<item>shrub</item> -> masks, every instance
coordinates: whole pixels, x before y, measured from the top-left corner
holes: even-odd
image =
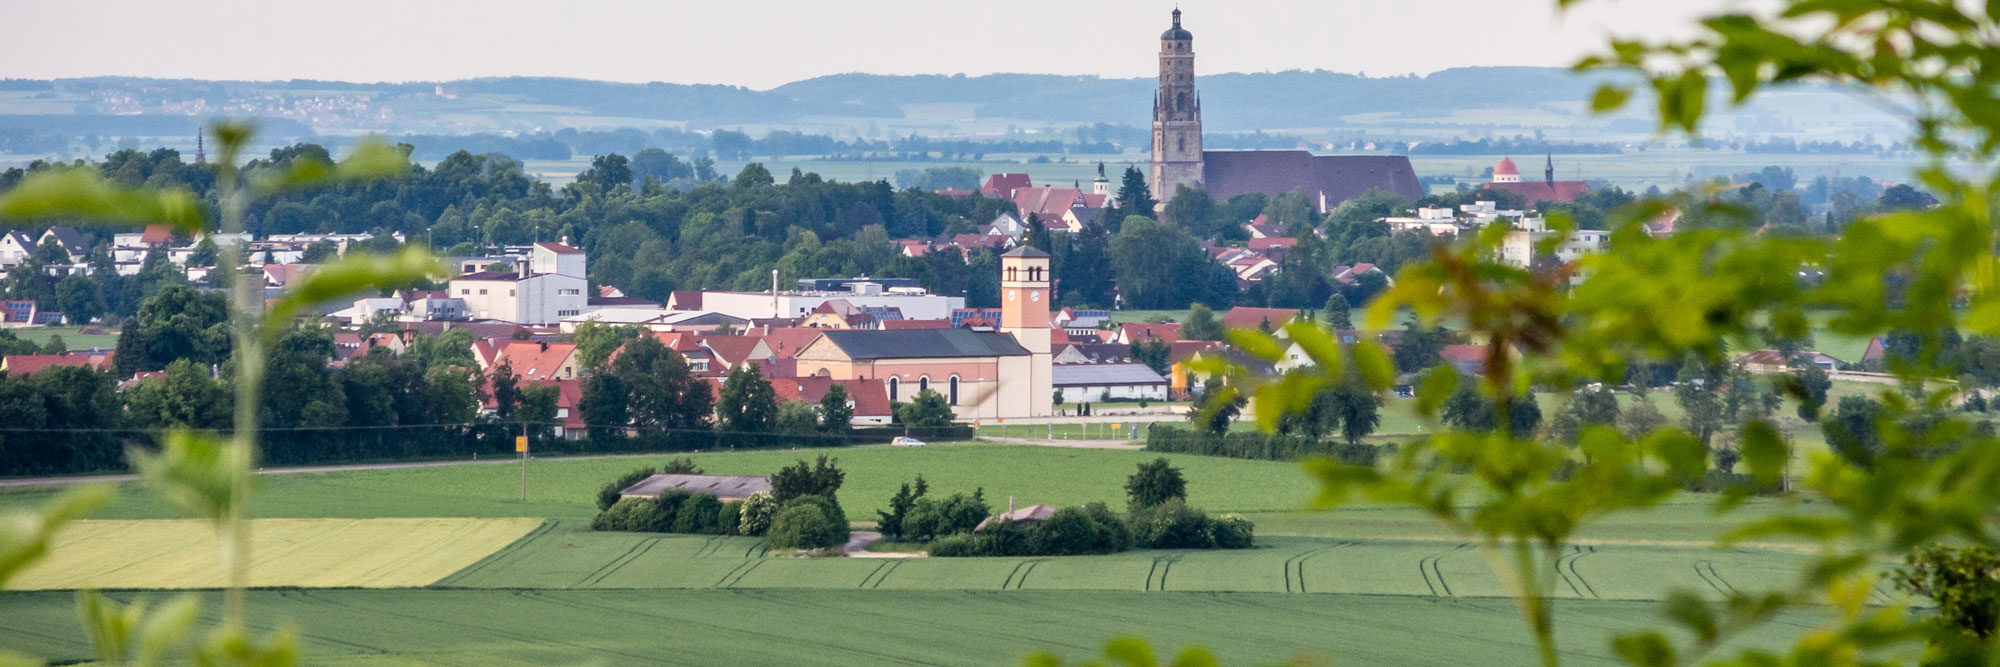
[[[732,500],[722,504],[718,516],[718,533],[726,535],[739,535],[742,510],[746,501],[740,500]]]
[[[945,498],[927,497],[916,499],[901,526],[904,538],[915,541],[928,541],[949,535],[972,532],[991,512],[983,498],[983,491],[976,491],[970,496],[955,494]]]
[[[722,503],[714,496],[703,492],[690,497],[681,504],[674,523],[672,532],[687,534],[721,534],[719,519],[722,509]]]
[[[772,520],[768,534],[771,547],[775,549],[818,549],[838,546],[845,543],[849,536],[845,518],[838,507],[824,497],[816,496],[801,496],[785,504]]]
[[[659,471],[663,474],[688,474],[697,475],[704,474],[704,470],[697,465],[692,457],[683,456],[672,459]]]
[[[1154,506],[1134,511],[1131,522],[1136,543],[1143,547],[1161,549],[1201,549],[1210,548],[1214,545],[1210,527],[1211,520],[1200,511],[1188,507],[1179,499],[1172,499]]]
[[[1092,502],[1083,506],[1082,511],[1096,521],[1110,528],[1112,552],[1130,550],[1134,545],[1133,532],[1125,519],[1109,509],[1103,502]]]
[[[662,492],[655,500],[659,507],[661,515],[659,527],[650,532],[673,532],[673,528],[677,522],[679,513],[683,505],[694,497],[694,493],[684,489],[674,488]]]
[[[597,505],[601,512],[608,510],[621,500],[620,491],[633,485],[656,473],[652,467],[638,469],[621,476],[600,489],[597,498]]]
[[[1254,535],[1254,524],[1240,515],[1231,513],[1216,517],[1210,524],[1210,534],[1213,548],[1222,549],[1243,549],[1253,547]]]
[[[935,540],[929,543],[926,548],[926,552],[932,557],[973,557],[985,555],[982,551],[985,547],[981,539],[971,535],[954,535]]]
[[[660,507],[655,500],[644,498],[626,498],[617,502],[610,508],[600,513],[592,522],[592,529],[600,531],[650,532],[656,532],[655,527],[662,524]]]
[[[830,500],[837,500],[837,492],[844,482],[845,475],[837,466],[838,460],[821,454],[813,464],[802,460],[791,466],[787,466],[771,476],[770,480],[776,500],[781,503],[787,503],[796,498],[811,495],[821,496]]]
[[[779,507],[773,495],[766,492],[758,492],[747,498],[743,503],[737,530],[738,534],[748,536],[762,536],[766,534]]]
[[[1020,524],[1009,522],[995,521],[976,533],[982,548],[983,555],[994,556],[1019,556],[1034,555],[1030,539],[1028,528]]]
[[[1179,453],[1247,459],[1292,461],[1308,458],[1330,458],[1352,465],[1372,467],[1382,448],[1363,444],[1349,444],[1294,435],[1235,432],[1219,435],[1164,425],[1154,425],[1147,432],[1146,452]]]
[[[1048,518],[1027,527],[1027,549],[1034,555],[1066,555],[1111,553],[1118,550],[1114,529],[1099,518],[1081,508],[1064,507]],[[1112,516],[1111,520],[1123,525],[1121,521]]]

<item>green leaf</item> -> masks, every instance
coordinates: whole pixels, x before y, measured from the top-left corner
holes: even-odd
[[[1394,365],[1388,354],[1377,344],[1371,341],[1359,341],[1352,346],[1353,356],[1362,375],[1371,387],[1377,390],[1385,389],[1393,384],[1396,376]]]
[[[1664,429],[1648,435],[1643,442],[1643,449],[1666,463],[1670,470],[1676,474],[1686,477],[1700,476],[1707,468],[1708,452],[1695,437],[1676,429]]]
[[[1740,448],[1744,464],[1758,483],[1765,485],[1775,484],[1783,473],[1786,461],[1789,456],[1789,448],[1775,428],[1767,422],[1753,421],[1746,424],[1742,429]]]
[[[1608,84],[1599,87],[1594,93],[1591,100],[1591,110],[1596,113],[1602,113],[1618,109],[1625,105],[1631,94],[1630,88]]]
[[[1666,638],[1658,633],[1645,633],[1618,637],[1612,643],[1614,650],[1629,663],[1643,667],[1662,667],[1675,664],[1675,653]]]
[[[1228,332],[1229,340],[1246,353],[1271,361],[1276,361],[1283,357],[1285,349],[1283,345],[1279,343],[1269,334],[1253,329],[1233,329]]]
[[[1108,642],[1105,647],[1106,656],[1128,667],[1154,667],[1158,664],[1156,656],[1148,643],[1142,638],[1128,636],[1116,638]]]
[[[317,186],[388,179],[398,177],[408,169],[408,162],[401,151],[373,138],[359,141],[346,159],[337,164],[314,159],[297,159],[285,167],[258,171],[253,186],[255,193],[265,196]]]
[[[1417,412],[1425,418],[1435,418],[1443,403],[1456,393],[1461,379],[1453,366],[1449,364],[1441,364],[1427,373],[1417,393]]]
[[[1317,365],[1331,374],[1337,374],[1341,366],[1341,357],[1339,347],[1328,332],[1315,324],[1304,320],[1294,320],[1286,325],[1283,330]]]
[[[108,503],[114,494],[111,487],[99,485],[73,487],[64,491],[39,510],[16,510],[0,519],[0,590],[4,590],[10,578],[47,553],[53,536],[62,526]]]
[[[135,662],[142,665],[159,664],[167,660],[168,654],[183,646],[198,616],[200,608],[200,599],[192,594],[178,596],[149,615],[139,629],[138,648]]]
[[[1184,647],[1172,667],[1219,667],[1219,663],[1211,653],[1204,648],[1196,646]]]
[[[1381,484],[1384,479],[1383,474],[1375,469],[1351,465],[1330,459],[1316,459],[1303,462],[1302,467],[1321,482],[1321,491],[1313,502],[1316,509],[1330,509],[1342,505],[1359,490]]]
[[[1705,643],[1714,642],[1720,631],[1719,625],[1707,603],[1700,597],[1682,590],[1677,590],[1668,594],[1663,604],[1663,612],[1667,617],[1693,633],[1700,642]]]
[[[134,225],[165,224],[187,231],[199,231],[205,226],[194,194],[184,189],[166,190],[147,188],[131,188],[118,185],[100,176],[94,168],[78,167],[45,170],[30,174],[11,190],[0,196],[0,219],[15,220],[79,219],[89,221]]]
[[[274,304],[264,320],[264,334],[267,340],[275,340],[297,314],[312,305],[365,290],[403,286],[430,277],[445,277],[449,270],[421,247],[407,246],[397,254],[384,256],[353,252],[334,263],[323,265],[286,293]]]
[[[212,435],[173,430],[168,433],[164,445],[157,455],[134,448],[127,453],[141,478],[171,503],[187,514],[219,523],[230,515],[230,510],[248,495],[248,489],[236,488],[235,480],[238,467],[249,465],[247,457],[230,457],[226,448],[237,446],[223,444]]]

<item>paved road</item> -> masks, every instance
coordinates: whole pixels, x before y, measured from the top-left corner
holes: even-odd
[[[978,440],[991,443],[1067,448],[1135,450],[1143,449],[1144,445],[1125,439],[1091,440],[1075,440],[1032,438],[1000,437],[980,436]]]

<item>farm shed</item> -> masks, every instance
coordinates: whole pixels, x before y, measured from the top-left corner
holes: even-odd
[[[678,488],[692,492],[712,495],[723,501],[744,499],[755,493],[772,491],[772,487],[768,477],[705,475],[679,474],[656,474],[620,491],[621,497],[655,497],[668,490]]]
[[[1065,402],[1093,402],[1115,399],[1167,401],[1169,384],[1167,379],[1143,363],[1088,363],[1084,364],[1059,364],[1052,366],[1053,387],[1063,392]]]

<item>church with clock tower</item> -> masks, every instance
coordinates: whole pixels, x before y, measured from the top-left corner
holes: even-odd
[[[891,402],[911,402],[920,391],[935,391],[944,397],[959,420],[999,420],[1053,415],[1053,395],[1050,255],[1025,244],[1000,256],[1000,320],[998,330],[946,329],[869,330],[863,329],[828,330],[801,347],[795,356],[799,376],[881,382]]]

